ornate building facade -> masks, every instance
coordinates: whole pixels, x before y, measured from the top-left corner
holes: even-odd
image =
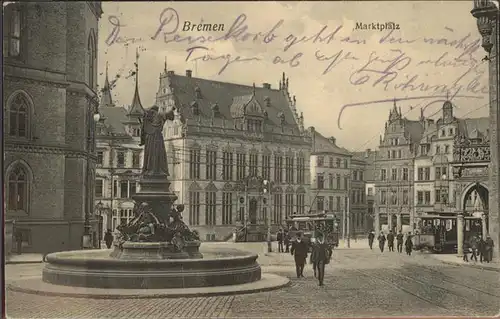
[[[350,211],[350,234],[357,237],[362,236],[368,232],[371,227],[371,218],[369,217],[366,193],[366,172],[368,164],[364,157],[354,156],[351,159],[350,188],[350,203],[349,207]]]
[[[499,58],[500,50],[500,13],[498,3],[490,0],[474,0],[474,8],[471,12],[473,16],[477,19],[478,30],[482,37],[482,46],[487,54],[487,60],[489,64],[489,91],[490,103],[489,107],[490,111],[490,136],[489,140],[490,152],[489,179],[488,216],[489,222],[488,227],[488,231],[495,243],[494,254],[497,259],[500,254],[500,200],[499,196],[500,188],[500,122],[499,118],[500,112],[500,88],[499,84],[500,80]]]
[[[15,232],[22,236],[22,248],[24,252],[50,252],[63,250],[78,249],[82,246],[84,232],[91,232],[93,208],[93,184],[95,169],[94,115],[97,108],[97,65],[98,21],[102,14],[100,1],[67,3],[61,2],[42,3],[18,2],[4,6],[4,31],[3,35],[4,71],[4,123],[5,159],[4,173],[5,179],[6,219],[15,221]]]
[[[390,112],[388,121],[386,122],[384,136],[380,138],[379,155],[374,163],[375,175],[375,188],[377,192],[375,199],[375,232],[393,230],[404,230],[410,228],[413,223],[414,201],[412,195],[414,191],[414,162],[416,147],[420,141],[424,130],[423,125],[421,121],[413,121],[403,117],[400,109],[397,108],[395,100],[394,105]]]
[[[139,189],[138,181],[140,177],[143,158],[143,148],[140,144],[141,128],[140,119],[145,111],[140,100],[138,80],[139,72],[137,55],[135,75],[135,89],[131,104],[126,107],[116,106],[113,100],[111,87],[106,69],[105,81],[102,89],[101,104],[99,109],[101,116],[97,129],[97,165],[95,185],[95,209],[100,219],[99,228],[99,237],[101,240],[106,229],[114,230],[119,224],[127,224],[134,216],[133,210],[134,204],[132,197]]]
[[[184,76],[165,69],[161,75],[156,101],[162,112],[176,106],[175,121],[166,123],[164,132],[172,188],[179,197],[178,202],[187,205],[184,219],[192,229],[196,229],[203,240],[222,240],[230,237],[236,228],[244,228],[249,240],[261,240],[267,229],[269,219],[275,232],[283,223],[285,217],[295,212],[304,213],[309,205],[309,159],[311,147],[311,138],[303,126],[303,116],[297,112],[295,98],[289,95],[288,80],[283,73],[278,89],[273,89],[267,82],[260,87],[220,82],[194,77],[189,69]],[[263,194],[263,180],[271,181],[270,193]]]

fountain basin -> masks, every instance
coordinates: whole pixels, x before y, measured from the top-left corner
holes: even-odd
[[[42,280],[47,283],[65,286],[95,288],[124,289],[159,289],[209,287],[232,285],[238,285],[255,282],[261,279],[261,269],[257,261],[258,255],[234,249],[218,247],[202,247],[199,252],[203,255],[203,259],[151,259],[146,253],[143,259],[118,259],[110,256],[111,250],[91,250],[62,252],[49,254],[46,258],[47,263],[42,274]]]

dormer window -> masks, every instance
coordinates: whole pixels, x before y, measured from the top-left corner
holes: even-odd
[[[191,102],[190,107],[191,105],[191,109],[194,115],[199,115],[199,110],[198,103],[196,101],[192,101],[194,102]]]
[[[201,89],[197,86],[195,89],[195,95],[197,99],[202,99]]]
[[[248,119],[247,122],[247,130],[250,132],[254,132],[258,133],[262,132],[262,121],[253,119]]]
[[[211,107],[212,111],[214,117],[218,117],[220,114],[219,107],[217,103],[213,103]]]

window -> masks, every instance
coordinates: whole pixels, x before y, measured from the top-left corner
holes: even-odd
[[[129,197],[132,197],[132,195],[136,194],[137,190],[137,186],[135,181],[129,181]]]
[[[349,179],[348,177],[344,177],[344,186],[346,190],[349,189]]]
[[[217,154],[216,151],[208,150],[206,152],[206,179],[209,180],[216,180],[216,167],[217,169],[216,158]]]
[[[4,17],[3,26],[4,30],[3,41],[3,51],[4,57],[19,57],[21,53],[22,47],[22,38],[24,34],[24,18],[22,6],[18,4],[9,4],[8,6],[4,6]]]
[[[119,151],[118,153],[117,151],[117,166],[118,168],[122,168],[125,167],[125,153],[123,151]]]
[[[103,196],[103,182],[105,182],[101,179],[97,179],[95,182],[95,197],[98,198],[102,198]]]
[[[133,151],[132,154],[132,164],[133,168],[139,168],[140,166],[140,151]]]
[[[453,136],[454,135],[454,131],[453,128],[450,128],[449,131],[449,136]]]
[[[440,180],[441,178],[441,167],[436,167],[435,170],[435,178],[436,180]]]
[[[273,205],[274,206],[272,219],[272,223],[275,224],[280,224],[282,219],[282,194],[274,194]]]
[[[417,175],[418,175],[417,177],[419,181],[425,180],[424,179],[424,172],[423,168],[418,168],[417,171],[418,172]]]
[[[200,193],[198,192],[189,192],[189,224],[192,225],[199,225],[200,215]]]
[[[237,154],[236,165],[236,172],[237,178],[238,180],[242,180],[246,178],[246,154]]]
[[[409,192],[406,188],[404,191],[403,189],[403,205],[408,205],[409,203]]]
[[[336,189],[341,189],[341,179],[340,174],[336,174]]]
[[[392,205],[396,205],[398,203],[397,192],[396,190],[391,190],[391,203]]]
[[[8,191],[7,189],[8,197],[7,210],[12,211],[23,211],[27,213],[28,209],[29,183],[28,172],[26,168],[19,164],[8,174]]]
[[[340,212],[342,208],[341,207],[341,198],[342,197],[338,196],[336,198],[336,211],[339,212]]]
[[[329,157],[329,167],[332,168],[334,167],[334,158],[333,157]]]
[[[95,84],[95,76],[96,54],[96,46],[95,39],[93,34],[93,30],[92,30],[88,40],[88,52],[87,50],[89,64],[88,62],[88,83],[89,87],[93,89]]]
[[[249,157],[249,175],[252,176],[257,176],[258,174],[258,154],[250,154]]]
[[[206,202],[205,209],[205,224],[208,225],[216,225],[216,192],[206,192],[206,197],[205,204]]]
[[[341,167],[341,160],[342,159],[338,158],[336,160],[336,167],[339,168]]]
[[[354,170],[352,173],[353,179],[353,180],[357,180],[357,178],[358,172]]]
[[[120,183],[120,198],[128,198],[128,181],[123,181],[121,182]]]
[[[348,169],[347,168],[349,167],[348,162],[347,158],[346,160],[345,158],[343,162],[344,164],[344,168]]]
[[[200,169],[201,163],[200,156],[200,150],[190,150],[190,160],[189,175],[190,179],[200,179]]]
[[[329,211],[334,211],[334,198],[333,196],[329,196],[329,202],[328,207]]]
[[[318,213],[323,211],[324,209],[324,197],[322,196],[318,196],[316,200],[317,202],[317,211]]]
[[[297,197],[297,213],[300,214],[304,214],[305,210],[305,195],[303,194],[298,194]]]
[[[103,162],[104,155],[103,151],[97,151],[97,159],[96,164],[100,166],[102,166]]]
[[[294,203],[293,202],[293,194],[286,194],[285,197],[285,214],[286,218],[293,214]]]
[[[440,146],[438,146],[440,145],[436,146],[436,154],[440,154]]]
[[[317,189],[324,189],[324,176],[319,174],[317,176]]]
[[[425,191],[424,194],[424,201],[426,205],[427,203],[427,205],[431,203],[431,196],[430,191]]]
[[[449,145],[445,145],[445,154],[448,154],[449,152]]]
[[[441,130],[441,136],[444,137],[445,135],[445,130],[443,130],[445,129]]]
[[[359,179],[360,181],[364,181],[364,176],[362,175],[364,175],[363,171],[360,171],[359,174]]]
[[[391,180],[397,180],[397,170],[396,168],[392,168],[391,173]]]
[[[398,150],[398,158],[401,158],[402,157],[402,153],[401,150]]]
[[[329,189],[333,189],[334,185],[334,181],[333,174],[329,174]]]
[[[261,132],[261,128],[262,126],[261,121],[257,120],[250,119],[248,120],[247,121],[247,130],[250,132]]]
[[[275,155],[275,161],[274,174],[275,182],[280,183],[282,182],[283,173],[282,175],[283,168],[282,157],[278,155]]]
[[[404,181],[408,181],[408,176],[409,176],[408,172],[409,174],[408,168],[403,168],[403,174],[402,178]]]
[[[305,180],[305,160],[303,157],[299,157],[297,160],[297,183],[300,184],[304,184]]]
[[[270,179],[271,163],[271,157],[268,155],[263,155],[262,158],[262,176],[264,179],[268,180]]]
[[[393,150],[392,153],[391,157],[392,155],[392,158],[396,158],[396,150]]]
[[[118,181],[114,180],[113,183],[113,188],[112,197],[117,197],[118,193]]]
[[[291,184],[295,183],[294,182],[294,161],[293,157],[286,157],[285,160],[285,175],[286,183]]]
[[[29,131],[30,123],[30,105],[29,101],[27,97],[24,93],[17,93],[12,99],[9,105],[9,135],[13,137],[28,138],[30,133]]]
[[[382,204],[386,204],[387,202],[387,191],[383,190],[380,193],[380,203]]]
[[[430,167],[426,167],[424,170],[424,176],[425,180],[428,180],[426,181],[430,180]]]
[[[322,156],[318,156],[317,159],[317,166],[319,167],[323,167],[324,163],[324,157]]]
[[[373,188],[371,187],[369,187],[367,192],[368,194],[368,196],[372,196],[373,194]]]
[[[387,152],[387,158],[390,159],[391,157],[391,152],[389,149]]]
[[[440,203],[441,201],[441,191],[440,189],[436,189],[435,192],[435,203]]]
[[[226,181],[228,181],[232,180],[233,172],[233,154],[229,152],[223,152],[223,174],[222,179]]]
[[[381,169],[381,181],[385,181],[387,178],[386,174],[387,175],[386,169]]]
[[[424,196],[422,191],[418,191],[417,194],[417,203],[418,205],[422,205],[424,200]]]
[[[232,224],[232,214],[233,212],[232,207],[233,209],[232,200],[232,193],[226,192],[223,193],[222,210],[222,224],[224,225],[228,225]]]

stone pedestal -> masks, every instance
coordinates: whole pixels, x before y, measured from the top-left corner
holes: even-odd
[[[464,237],[464,217],[462,213],[458,213],[460,214],[457,214],[457,256],[462,257],[464,253],[463,249]]]
[[[185,245],[182,251],[177,251],[172,243],[162,242],[126,242],[122,244],[122,248],[116,248],[110,255],[112,258],[124,260],[153,260],[176,259],[199,259],[203,258],[202,254],[199,252],[200,242],[198,241],[184,243]]]
[[[149,204],[153,212],[154,212],[166,222],[168,222],[167,218],[171,211],[173,203],[177,200],[177,196],[169,190],[170,184],[166,175],[146,175],[139,181],[140,187],[140,191],[131,197],[138,203],[142,203],[145,202]]]

